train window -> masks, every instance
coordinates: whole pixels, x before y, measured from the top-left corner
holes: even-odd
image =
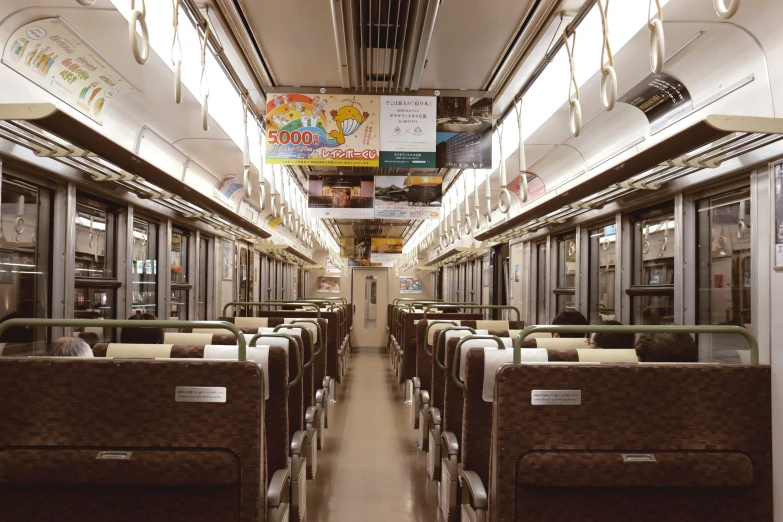
[[[615,319],[616,313],[615,309],[616,259],[616,225],[612,224],[589,231],[589,281],[588,318],[591,323],[595,322]]]
[[[74,258],[75,289],[74,296],[74,318],[85,319],[116,319],[116,290],[120,285],[116,275],[115,251],[116,247],[116,221],[117,209],[111,204],[95,199],[88,195],[77,192],[76,199]],[[111,342],[113,338],[113,329],[105,328],[78,328],[74,331],[92,345],[99,342]]]
[[[199,241],[198,281],[197,312],[197,320],[208,320],[207,311],[208,287],[209,281],[208,277],[209,255],[209,239],[201,237]]]
[[[157,256],[158,226],[151,222],[134,217],[133,224],[132,255],[132,310],[136,313],[150,313],[157,316]]]
[[[641,212],[632,216],[633,228],[633,264],[632,287],[626,291],[632,298],[632,324],[666,325],[674,323],[674,301],[675,225],[673,205],[669,205]]]
[[[556,314],[566,310],[576,310],[575,295],[575,286],[577,261],[577,256],[576,239],[574,233],[557,238],[557,283],[556,287],[553,291],[556,296]]]
[[[547,247],[545,243],[536,244],[536,264],[537,268],[536,273],[536,323],[543,325],[549,324],[549,319],[547,316],[547,291],[546,284],[547,262],[547,257],[546,253]]]
[[[698,288],[698,324],[724,324],[744,326],[751,330],[752,322],[751,277],[751,204],[749,187],[703,199],[697,202],[698,264],[697,272]],[[745,350],[749,349],[746,341],[734,336],[725,339],[719,335],[699,335],[700,360],[714,362],[739,362],[743,359],[738,357],[737,344],[741,343]],[[744,350],[743,356],[750,353]]]
[[[0,214],[0,318],[0,322],[17,318],[44,318],[49,316],[50,263],[51,193],[47,190],[3,175]],[[12,327],[0,334],[0,342],[6,343],[4,354],[32,355],[44,353],[47,341],[47,328]]]
[[[183,230],[173,227],[171,235],[170,258],[171,295],[170,308],[170,319],[188,320],[188,313],[189,293],[192,288],[192,284],[188,282],[188,259],[189,233]]]

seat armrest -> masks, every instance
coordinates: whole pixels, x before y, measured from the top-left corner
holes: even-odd
[[[488,497],[484,486],[477,473],[472,471],[460,470],[459,475],[463,490],[468,492],[470,496],[472,506],[476,509],[486,510],[488,507]]]
[[[303,430],[299,430],[294,433],[291,441],[290,450],[290,454],[291,456],[303,454],[303,449],[305,444],[306,436],[306,432]]]
[[[305,423],[308,424],[313,424],[315,423],[316,415],[316,407],[312,406],[311,406],[307,408],[305,415]]]
[[[417,377],[413,377],[412,382],[413,380],[413,385],[414,389],[416,389],[420,388],[420,379]]]
[[[456,437],[454,433],[448,431],[441,434],[441,445],[443,449],[447,449],[450,457],[459,455],[459,442]]]
[[[420,401],[423,407],[428,409],[428,406],[430,402],[430,399],[429,392],[425,390],[421,390],[420,393]]]
[[[288,501],[288,490],[290,479],[290,469],[278,469],[274,474],[270,482],[267,494],[267,507],[275,508]]]
[[[431,426],[442,426],[442,418],[439,408],[430,408],[429,410],[430,422]]]
[[[331,378],[330,376],[327,376],[323,378],[322,385],[324,388],[328,389]]]
[[[316,392],[315,397],[316,403],[323,403],[324,397],[324,389],[318,389]]]

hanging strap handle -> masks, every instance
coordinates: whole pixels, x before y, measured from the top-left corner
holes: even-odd
[[[576,30],[573,34],[573,43],[569,42],[567,30],[564,30],[563,37],[566,51],[568,55],[570,67],[569,96],[569,104],[570,108],[569,121],[569,128],[573,137],[577,137],[581,134],[582,122],[582,113],[581,109],[579,87],[576,79],[574,54],[576,41]]]
[[[171,50],[171,61],[175,69],[175,82],[174,86],[175,100],[176,104],[180,104],[182,100],[182,85],[181,76],[182,54],[182,47],[178,32],[178,23],[179,5],[181,0],[172,0],[173,9],[172,14],[172,22],[174,33]]]
[[[614,108],[617,97],[617,78],[614,66],[614,62],[613,53],[611,49],[609,38],[608,11],[609,7],[609,0],[598,0],[598,5],[601,16],[603,31],[603,41],[601,57],[601,101],[603,106],[606,111],[610,111]]]
[[[252,189],[250,181],[250,154],[248,130],[248,122],[249,100],[247,93],[240,94],[242,110],[243,132],[243,181],[246,197],[250,197],[252,193]]]
[[[201,73],[199,89],[202,99],[202,127],[204,131],[209,131],[209,125],[208,101],[209,93],[209,85],[206,68],[206,52],[211,31],[209,22],[207,21],[205,25],[203,40],[201,44],[200,60],[201,68]]]
[[[465,222],[463,228],[463,232],[465,236],[470,236],[472,229],[472,222],[470,214],[469,196],[468,187],[468,176],[467,171],[463,171],[462,175],[464,184],[464,204]],[[475,169],[473,172],[475,176]]]
[[[728,0],[728,6],[727,4],[727,0],[713,0],[715,10],[718,16],[723,19],[727,20],[733,17],[736,13],[740,7],[741,0]]]
[[[511,194],[507,187],[507,177],[505,157],[503,153],[503,142],[502,131],[503,125],[499,125],[497,129],[498,130],[500,157],[500,172],[499,170],[501,188],[498,203],[498,209],[503,214],[508,214],[511,208]]]
[[[141,10],[136,9],[136,0],[131,0],[131,8],[132,12],[129,24],[129,39],[132,53],[137,63],[141,65],[145,65],[149,59],[150,51],[149,34],[146,22],[146,9],[145,0],[139,0],[141,5]],[[137,23],[141,31],[141,41],[139,47],[139,43],[136,28]]]
[[[663,14],[660,0],[654,0],[657,8],[657,19],[652,19],[651,9],[653,0],[650,0],[648,7],[648,27],[650,31],[649,38],[650,66],[653,72],[657,74],[661,73],[663,69],[665,56],[665,45],[663,25]]]
[[[527,174],[527,168],[523,134],[523,123],[522,112],[523,98],[521,98],[518,104],[514,104],[517,119],[519,135],[519,150],[518,148],[519,157],[520,189],[523,203],[527,202],[529,196]]]

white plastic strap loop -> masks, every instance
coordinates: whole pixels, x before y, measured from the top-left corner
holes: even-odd
[[[603,107],[606,111],[610,111],[615,107],[617,96],[617,80],[616,73],[614,69],[614,60],[609,39],[608,11],[609,5],[609,0],[598,0],[598,5],[601,16],[603,31],[603,40],[601,60],[601,99]]]
[[[745,201],[741,201],[739,204],[739,215],[738,228],[737,235],[738,239],[742,239],[747,228],[747,226],[744,218],[745,216],[746,208]]]
[[[460,208],[458,200],[458,187],[459,186],[455,185],[453,194],[454,198],[453,202],[454,208],[452,215],[452,228],[455,232],[455,239],[462,239],[461,226]],[[456,213],[456,216],[453,214]]]
[[[248,131],[248,121],[249,99],[247,95],[243,94],[241,98],[243,129],[244,136],[243,147],[243,183],[246,197],[250,197],[252,193],[252,189],[250,179],[250,155]]]
[[[727,20],[731,18],[735,15],[739,8],[742,0],[713,0],[715,10],[718,16],[723,19]]]
[[[653,0],[650,0],[648,7],[648,27],[650,31],[649,38],[650,66],[653,72],[659,74],[663,71],[665,52],[665,45],[663,25],[663,15],[660,0],[654,0],[657,8],[657,18],[653,19],[650,11]]]
[[[480,208],[479,185],[478,176],[476,170],[473,168],[474,192],[473,190],[474,198],[474,206],[476,222],[476,230],[479,230],[481,226],[481,213]]]
[[[472,229],[472,223],[470,215],[469,195],[468,182],[468,174],[466,170],[462,173],[464,185],[464,202],[465,222],[463,228],[463,232],[465,236],[470,236]],[[475,176],[475,170],[474,173]]]
[[[172,22],[174,33],[171,50],[171,61],[174,66],[175,72],[175,81],[174,85],[175,101],[177,104],[181,104],[182,98],[181,66],[182,64],[182,47],[178,32],[178,16],[180,0],[172,0],[173,9],[172,16]]]
[[[577,137],[581,134],[582,120],[582,114],[581,109],[579,87],[576,79],[574,54],[576,39],[576,32],[573,33],[573,43],[569,42],[567,31],[564,30],[563,37],[566,51],[569,57],[570,71],[569,94],[570,115],[569,116],[569,128],[573,137]]]
[[[209,23],[207,21],[202,43],[200,56],[201,72],[200,83],[199,88],[202,99],[202,127],[204,131],[209,131],[209,125],[208,103],[209,91],[209,85],[206,68],[206,52],[211,31]]]
[[[135,4],[137,0],[131,0],[131,6],[132,14],[129,23],[129,39],[132,53],[137,63],[141,65],[145,65],[149,59],[150,51],[149,35],[146,20],[146,9],[145,0],[139,0],[141,5],[141,10],[136,9]],[[138,23],[141,33],[141,41],[139,47],[138,36],[135,28]]]
[[[502,214],[507,214],[511,208],[511,196],[510,192],[507,188],[506,162],[503,150],[502,125],[498,127],[498,131],[500,155],[500,180],[501,190],[499,195],[498,208]]]
[[[259,176],[260,198],[260,210],[263,211],[265,207],[266,191],[266,187],[264,178],[265,166],[264,136],[263,129],[259,121],[257,122],[259,149],[260,152],[259,157]]]
[[[527,174],[526,157],[524,147],[522,109],[523,99],[520,99],[519,104],[515,104],[515,109],[517,117],[519,136],[519,150],[518,148],[519,157],[520,189],[523,203],[528,202],[528,189]]]

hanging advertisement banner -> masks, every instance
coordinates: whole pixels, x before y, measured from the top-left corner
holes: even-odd
[[[487,169],[492,167],[492,98],[483,98],[472,104],[470,98],[462,97],[438,97],[437,111],[436,156],[436,168],[466,168]]]
[[[436,168],[436,138],[437,98],[421,96],[381,96],[380,143],[380,166],[394,168]]]
[[[420,219],[436,219],[440,217],[442,202],[442,177],[438,176],[375,176],[375,200],[374,204],[375,218]]]
[[[118,96],[139,90],[124,76],[110,65],[108,61],[61,18],[45,18],[25,25],[16,30],[8,39],[2,57],[3,63],[24,77],[98,123],[103,124],[99,117],[107,102]]]
[[[773,234],[775,239],[774,243],[775,253],[775,259],[774,268],[779,271],[783,270],[783,163],[774,165],[774,179],[775,217],[775,228]]]
[[[373,265],[380,262],[380,266],[388,267],[392,267],[397,260],[401,258],[403,250],[403,245],[402,238],[371,238],[371,261]]]
[[[371,247],[372,239],[368,237],[345,237],[340,239],[341,253],[341,257],[346,258],[348,266],[362,266],[366,267],[373,266],[381,266],[371,262]]]
[[[348,98],[343,95],[268,94],[266,107],[267,143],[266,164],[374,167],[379,166],[379,96],[355,96]]]
[[[374,187],[374,178],[370,176],[353,176],[349,177],[333,176],[310,176],[308,183],[308,204],[307,213],[308,217],[314,217],[370,219],[374,217],[373,205]]]
[[[643,111],[649,122],[652,134],[656,133],[691,113],[693,109],[692,99],[686,86],[676,78],[666,74],[651,73],[634,86],[617,101],[633,105]]]
[[[233,210],[236,210],[238,205],[242,200],[245,194],[244,185],[236,176],[227,176],[218,181],[213,191],[213,198],[219,201]]]

